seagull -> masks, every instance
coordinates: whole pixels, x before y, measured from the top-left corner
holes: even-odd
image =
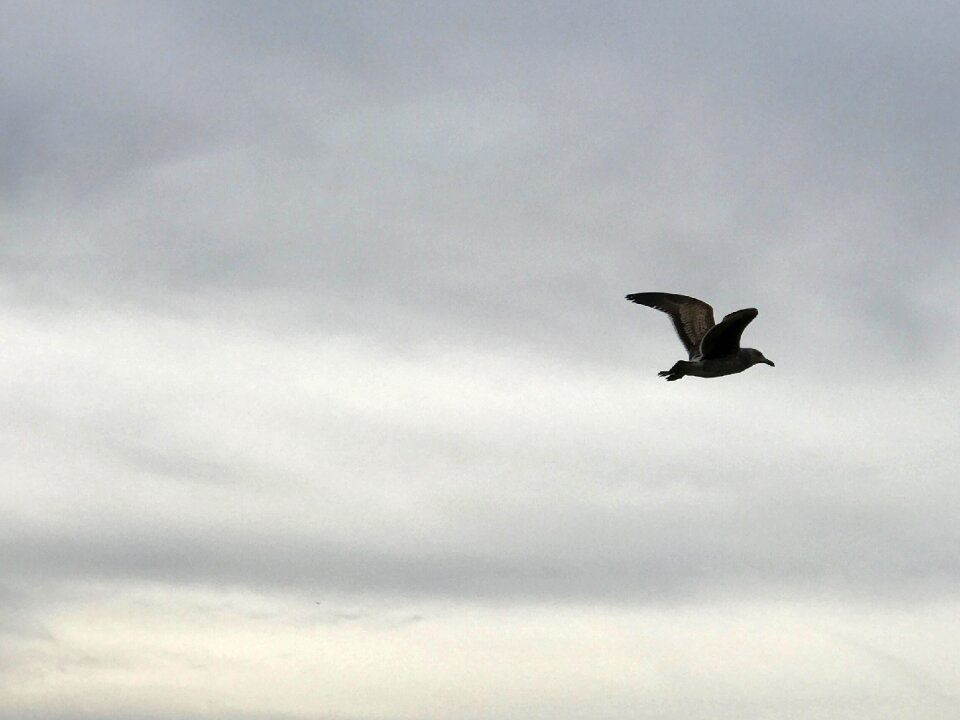
[[[715,324],[712,306],[693,297],[669,293],[649,292],[626,295],[626,300],[665,312],[670,316],[677,333],[689,354],[689,361],[677,361],[671,369],[657,373],[668,381],[675,381],[687,375],[709,378],[739,373],[759,363],[775,365],[759,351],[752,348],[740,348],[740,340],[744,329],[759,314],[756,308],[743,309],[727,314],[719,324]]]

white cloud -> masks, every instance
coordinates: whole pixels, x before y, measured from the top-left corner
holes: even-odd
[[[812,713],[821,718],[849,718],[870,710],[880,717],[948,718],[956,712],[958,687],[950,669],[957,663],[956,604],[927,603],[910,609],[807,600],[640,607],[612,605],[532,605],[490,606],[436,602],[378,602],[339,597],[316,601],[304,596],[255,595],[233,590],[179,589],[132,585],[121,596],[90,586],[51,616],[53,639],[38,640],[17,646],[18,669],[4,677],[5,713],[32,711],[39,717],[55,717],[60,707],[72,707],[76,717],[110,717],[117,707],[151,717],[223,717],[288,718],[312,716],[339,718],[408,717],[582,717],[586,707],[594,717],[713,718],[718,710],[780,718]],[[40,682],[45,690],[39,698],[32,690]]]

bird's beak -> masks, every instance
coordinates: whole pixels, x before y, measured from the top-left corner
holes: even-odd
[[[764,359],[763,363],[764,362],[772,367],[775,367],[775,365],[773,362],[768,359]]]

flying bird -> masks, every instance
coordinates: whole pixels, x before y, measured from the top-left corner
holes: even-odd
[[[740,348],[740,340],[744,329],[759,314],[755,308],[742,309],[726,315],[719,324],[715,324],[712,307],[703,301],[683,295],[655,292],[630,294],[626,296],[627,300],[659,310],[669,315],[678,335],[688,352],[689,361],[677,361],[670,370],[661,371],[657,374],[669,381],[675,381],[687,375],[709,378],[739,373],[759,363],[775,365],[759,351],[752,348]]]

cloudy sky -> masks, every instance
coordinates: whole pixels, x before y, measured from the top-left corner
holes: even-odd
[[[958,341],[960,189],[960,8],[954,3],[599,2],[209,3],[0,3],[0,719],[67,720],[592,720],[843,719],[952,720],[960,714],[960,441]],[[761,312],[743,338],[778,363],[726,378],[665,383],[655,375],[683,355],[665,315],[623,301],[625,293],[654,290],[688,293],[712,302],[718,315],[753,305]]]

